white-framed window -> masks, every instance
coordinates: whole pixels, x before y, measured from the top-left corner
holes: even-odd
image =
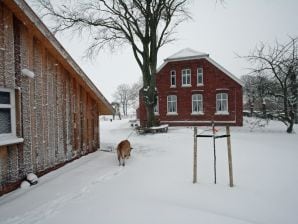
[[[0,142],[1,144],[1,140],[6,140],[8,136],[9,137],[15,137],[16,135],[15,106],[15,93],[13,89],[1,88],[0,89]]]
[[[192,95],[192,114],[203,114],[203,98],[202,94],[196,94]]]
[[[216,96],[216,114],[228,114],[228,94],[226,93],[217,93]]]
[[[170,84],[171,87],[176,87],[176,71],[174,70],[173,69],[170,73],[170,82],[171,86]]]
[[[157,95],[156,97],[156,101],[157,99],[156,105],[154,107],[154,113],[155,115],[159,115],[159,99]]]
[[[182,86],[191,86],[191,69],[183,69],[182,72]]]
[[[177,114],[177,96],[175,95],[171,95],[167,96],[167,114]]]
[[[203,69],[204,68],[201,67],[197,68],[197,86],[203,85]]]

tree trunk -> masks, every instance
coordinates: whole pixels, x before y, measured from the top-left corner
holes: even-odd
[[[147,127],[151,127],[156,125],[156,121],[154,113],[154,106],[152,105],[146,105],[147,122]]]
[[[287,129],[287,133],[292,133],[293,131],[294,120],[292,120],[289,125]]]
[[[293,128],[295,121],[295,115],[294,111],[291,110],[289,113],[289,119],[290,117],[289,121],[289,125],[287,129],[287,133],[292,133],[293,132]]]

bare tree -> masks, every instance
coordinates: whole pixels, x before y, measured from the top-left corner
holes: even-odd
[[[274,98],[271,93],[277,88],[276,82],[268,77],[257,74],[252,75],[248,74],[241,77],[242,82],[243,80],[244,86],[244,95],[246,98],[246,104],[244,104],[244,108],[250,110],[250,116],[253,116],[256,112],[261,111],[262,111],[263,118],[266,118],[267,114],[266,113],[267,110],[273,111],[273,104]]]
[[[142,79],[139,79],[139,80],[131,85],[130,90],[130,105],[129,105],[132,109],[136,110],[139,106],[139,92],[142,88]]]
[[[120,103],[121,107],[122,107],[122,111],[124,116],[127,116],[128,106],[130,102],[131,97],[130,96],[130,90],[131,90],[129,85],[127,84],[120,84],[117,88],[117,89],[113,95],[115,101]]]
[[[154,106],[156,102],[156,84],[157,56],[161,47],[175,39],[172,36],[176,27],[182,22],[189,18],[189,14],[186,10],[188,0],[95,0],[85,1],[73,0],[67,1],[62,5],[57,6],[53,5],[51,0],[38,0],[41,5],[45,9],[44,16],[50,16],[55,19],[54,32],[70,29],[74,30],[81,34],[84,31],[88,31],[92,38],[92,42],[88,50],[90,56],[107,45],[112,48],[128,44],[131,46],[135,59],[142,73],[144,102],[147,110],[147,125],[152,126],[156,123],[154,113]]]
[[[278,43],[277,41],[273,47],[263,44],[263,43],[252,52],[249,56],[245,56],[246,59],[253,64],[252,73],[262,77],[266,77],[269,79],[273,79],[276,84],[276,87],[268,93],[270,96],[274,97],[277,105],[276,112],[273,116],[283,122],[287,127],[287,132],[292,133],[295,120],[298,114],[297,109],[297,103],[298,97],[297,92],[298,85],[297,81],[298,71],[298,38],[289,38],[291,39],[288,43],[284,44]]]
[[[117,88],[113,95],[114,100],[115,102],[119,102],[120,106],[122,107],[123,115],[126,116],[128,115],[128,109],[131,108],[136,110],[138,106],[138,98],[139,92],[142,87],[142,85],[141,80],[137,82],[130,85],[128,84],[120,84]]]

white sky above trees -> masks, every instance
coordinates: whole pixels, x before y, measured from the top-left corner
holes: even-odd
[[[158,58],[158,65],[162,64],[163,60],[171,55],[184,48],[191,48],[195,50],[207,53],[220,64],[236,76],[239,77],[247,73],[250,66],[245,60],[238,58],[236,54],[243,55],[247,55],[258,43],[262,42],[272,44],[277,40],[281,42],[289,41],[288,36],[294,37],[298,35],[298,0],[225,0],[224,4],[216,3],[216,0],[190,0],[190,11],[193,19],[182,23],[178,28],[175,35],[177,39],[174,43],[165,46],[160,50]],[[107,49],[99,53],[97,57],[92,61],[83,57],[84,53],[88,46],[85,40],[87,36],[75,37],[69,32],[56,34],[56,37],[109,101],[113,100],[112,95],[119,84],[126,83],[130,84],[139,80],[141,74],[133,56],[130,46],[126,45],[112,53]],[[31,5],[36,0],[25,0]]]

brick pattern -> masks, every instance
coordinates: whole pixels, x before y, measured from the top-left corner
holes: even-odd
[[[215,66],[205,59],[196,59],[192,60],[169,62],[158,72],[156,80],[159,102],[159,114],[158,118],[161,123],[166,123],[177,126],[182,125],[207,125],[213,120],[218,124],[222,125],[227,124],[239,126],[242,126],[242,86],[227,75]],[[228,94],[228,115],[216,115],[216,93],[224,92]],[[203,94],[203,115],[192,115],[192,94]],[[167,115],[167,95],[177,95],[177,111],[178,115]],[[187,69],[187,68],[191,69],[191,87],[182,87],[182,69]],[[146,111],[141,95],[139,113],[141,124],[146,124]],[[203,67],[203,85],[197,86],[197,67]],[[176,70],[176,87],[172,89],[170,81],[170,71]]]

